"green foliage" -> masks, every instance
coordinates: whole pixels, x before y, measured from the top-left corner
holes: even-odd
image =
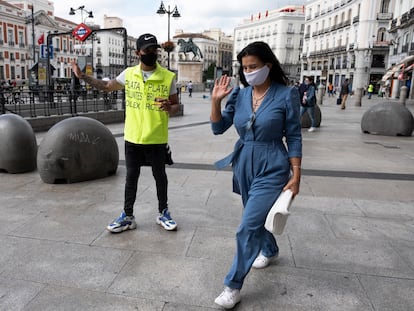
[[[215,76],[215,72],[216,64],[214,63],[212,63],[208,68],[205,72],[204,70],[203,79],[204,83],[207,80],[214,80]]]

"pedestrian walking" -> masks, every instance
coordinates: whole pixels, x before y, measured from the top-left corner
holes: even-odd
[[[313,77],[305,77],[303,83],[299,86],[300,100],[301,105],[300,110],[300,119],[307,112],[309,116],[311,121],[311,125],[307,132],[314,132],[316,128],[315,117],[316,94],[316,87],[313,81]]]
[[[328,97],[334,96],[333,92],[334,88],[333,84],[330,82],[329,81],[328,88]]]
[[[165,166],[169,160],[168,151],[168,126],[169,116],[176,114],[179,110],[179,104],[174,73],[160,66],[157,62],[159,44],[155,36],[147,33],[140,36],[137,40],[137,54],[140,60],[140,64],[127,68],[114,79],[107,81],[99,80],[87,75],[80,70],[76,63],[72,61],[72,68],[75,75],[97,89],[107,92],[125,89],[126,100],[124,133],[125,147],[126,179],[124,197],[124,209],[118,218],[107,226],[107,230],[114,233],[136,228],[137,226],[133,212],[141,166],[150,165],[156,184],[159,213],[155,221],[166,230],[173,230],[177,229],[177,223],[173,220],[169,211],[167,193],[168,183]]]
[[[368,86],[368,90],[367,88],[368,94],[368,99],[371,99],[372,95],[374,91],[374,87],[372,83],[371,82]]]
[[[244,88],[229,88],[231,79],[225,75],[216,80],[212,94],[211,121],[213,134],[222,134],[234,124],[240,137],[235,145],[234,152],[222,160],[217,162],[217,166],[221,168],[231,164],[233,169],[233,191],[241,195],[244,209],[242,219],[236,235],[236,253],[229,271],[224,280],[225,289],[215,300],[215,304],[228,309],[232,308],[241,300],[240,291],[251,267],[259,269],[267,267],[279,254],[279,249],[274,235],[264,228],[266,216],[282,190],[290,189],[295,196],[299,191],[302,149],[300,117],[300,100],[297,88],[288,86],[288,80],[278,60],[267,43],[261,42],[253,42],[244,48],[236,57],[240,65],[239,76]],[[229,99],[223,111],[221,111],[221,101],[229,94]]]
[[[193,85],[192,81],[190,80],[188,84],[187,83],[187,88],[189,93],[189,97],[192,97]]]
[[[349,78],[345,79],[341,86],[340,94],[341,98],[341,108],[343,111],[346,107],[346,101],[349,94]]]

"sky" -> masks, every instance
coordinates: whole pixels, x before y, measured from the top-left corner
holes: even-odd
[[[269,11],[289,5],[301,5],[305,4],[307,0],[249,0],[172,0],[163,2],[166,9],[170,6],[171,12],[176,5],[182,17],[175,19],[170,15],[170,39],[174,36],[176,29],[181,29],[187,33],[199,33],[214,28],[219,28],[227,35],[232,35],[235,27],[243,22],[244,19],[250,19],[251,15],[257,17],[260,12],[263,17],[267,9]],[[76,15],[69,15],[70,7],[76,9],[83,5],[85,10],[93,12],[94,19],[85,18],[88,14],[84,12],[83,17],[88,22],[92,22],[103,27],[103,15],[118,17],[123,20],[123,25],[127,30],[128,35],[135,37],[145,33],[152,33],[157,37],[159,42],[163,42],[167,40],[168,36],[168,15],[160,16],[156,13],[162,1],[159,0],[72,0],[67,2],[63,0],[52,0],[56,16],[78,23],[82,22],[82,17],[81,10],[76,11]]]

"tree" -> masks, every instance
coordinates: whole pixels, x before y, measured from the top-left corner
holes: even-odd
[[[216,64],[214,63],[212,63],[204,73],[203,81],[210,80],[214,80],[215,78],[215,72]]]

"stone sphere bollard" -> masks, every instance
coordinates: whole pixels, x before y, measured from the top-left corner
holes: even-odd
[[[308,112],[305,112],[301,119],[301,127],[304,128],[310,128],[311,126],[311,121]],[[314,115],[315,121],[315,127],[320,127],[322,115],[321,117],[321,111],[319,106],[317,105],[315,105],[315,111]]]
[[[9,114],[0,115],[0,171],[8,172],[13,174],[18,173],[23,173],[32,171],[36,169],[36,162],[37,146],[36,137],[32,128],[28,121],[27,121],[19,115]]]
[[[387,136],[411,136],[414,128],[414,119],[412,113],[403,105],[399,103],[387,102],[383,102],[373,106],[364,113],[361,122],[361,126],[362,132],[370,134],[375,134]]]
[[[39,146],[37,161],[37,166],[41,179],[46,183],[71,183],[103,178],[116,173],[119,160],[119,152],[117,143],[112,133],[100,122],[94,119],[85,117],[74,117],[63,120],[56,124],[47,132]]]

